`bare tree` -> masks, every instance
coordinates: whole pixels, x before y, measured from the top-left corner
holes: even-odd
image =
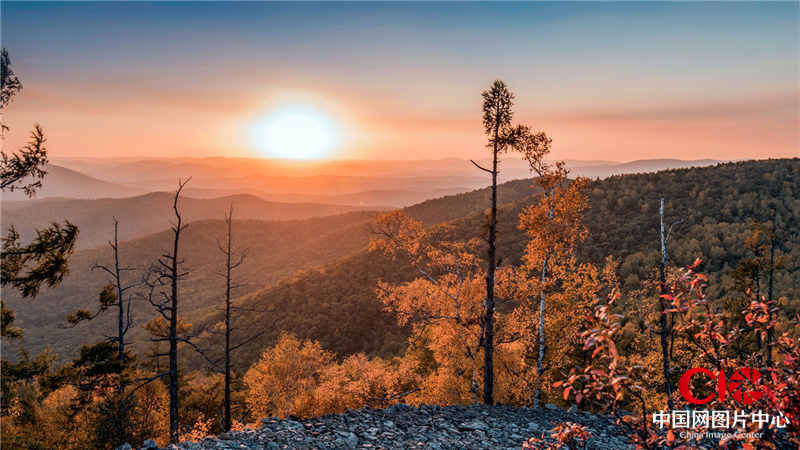
[[[666,279],[666,269],[668,258],[667,244],[673,227],[681,222],[680,220],[672,223],[667,231],[665,224],[665,200],[661,196],[659,213],[660,217],[660,233],[661,255],[659,266],[659,280],[660,292],[659,299],[660,317],[659,321],[660,325],[660,341],[662,353],[662,366],[664,381],[664,390],[669,408],[673,409],[674,405],[670,378],[671,372],[670,365],[671,345],[668,337],[672,334],[672,325],[669,320],[665,295],[669,294]]]
[[[181,233],[188,225],[184,223],[178,204],[181,193],[186,184],[190,181],[191,177],[183,181],[179,180],[172,206],[175,217],[175,221],[172,225],[171,229],[173,237],[171,251],[161,255],[145,276],[144,283],[149,289],[147,296],[148,301],[153,305],[163,320],[163,327],[158,323],[151,323],[149,327],[154,336],[152,340],[156,342],[168,341],[169,345],[169,367],[167,372],[151,377],[148,381],[165,376],[169,377],[169,392],[170,402],[169,407],[170,439],[171,443],[177,443],[179,438],[178,356],[178,346],[180,342],[190,343],[179,329],[179,281],[189,273],[182,271],[183,261],[180,257],[180,243]]]
[[[127,412],[127,406],[123,396],[128,384],[124,371],[129,361],[126,351],[126,335],[133,325],[133,317],[131,312],[132,296],[125,293],[134,288],[140,283],[124,283],[122,273],[137,270],[132,267],[122,266],[119,258],[118,220],[114,217],[114,236],[113,241],[109,241],[109,245],[112,250],[113,264],[109,266],[96,263],[92,266],[92,270],[101,270],[110,276],[111,283],[100,292],[99,299],[100,306],[97,312],[93,313],[86,310],[79,310],[67,317],[68,322],[73,326],[85,320],[91,320],[113,307],[117,307],[117,335],[109,337],[109,341],[117,344],[117,369],[120,374],[115,387],[116,417],[112,417],[115,421],[118,443],[125,442],[125,428]]]
[[[224,246],[218,241],[218,247],[225,257],[225,270],[223,275],[225,279],[225,336],[224,367],[224,410],[223,427],[225,432],[230,431],[232,425],[231,406],[231,353],[235,348],[231,346],[232,320],[232,313],[234,310],[231,294],[233,289],[240,286],[232,282],[232,271],[239,267],[244,261],[248,252],[243,251],[235,255],[233,248],[233,205],[231,205],[225,217],[226,231],[225,242]],[[236,348],[243,344],[238,344]]]
[[[659,274],[660,294],[659,298],[660,314],[660,339],[662,354],[664,385],[665,394],[669,408],[673,409],[673,402],[671,393],[670,372],[670,362],[668,346],[668,328],[666,299],[663,297],[667,295],[666,276],[667,252],[666,244],[667,240],[665,232],[664,213],[664,198],[660,198],[660,228],[661,258],[659,268]]]
[[[133,267],[127,267],[121,265],[119,254],[118,226],[120,222],[114,217],[114,237],[113,242],[109,242],[109,245],[112,250],[113,258],[113,266],[108,266],[97,263],[93,265],[92,270],[102,270],[110,276],[116,292],[117,321],[118,331],[117,337],[113,339],[118,345],[118,354],[117,358],[122,363],[125,359],[125,348],[126,344],[125,337],[133,324],[133,318],[131,312],[131,306],[132,300],[131,296],[126,296],[127,291],[136,287],[138,283],[126,284],[123,280],[122,273],[137,270]]]
[[[774,274],[776,266],[775,252],[778,242],[776,231],[776,220],[777,211],[773,209],[772,223],[768,235],[769,239],[768,292],[767,305],[768,303],[768,318],[771,323],[773,319],[774,297]],[[772,367],[773,362],[772,347],[774,340],[774,325],[768,329],[767,335],[766,354],[766,363],[767,367]]]

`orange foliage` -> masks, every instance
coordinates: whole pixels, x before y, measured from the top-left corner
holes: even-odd
[[[466,242],[445,241],[447,227],[441,226],[426,231],[420,223],[409,218],[398,210],[378,218],[378,232],[383,239],[373,241],[372,248],[382,250],[388,255],[406,260],[417,272],[419,277],[413,281],[397,285],[379,283],[378,298],[395,314],[402,325],[410,324],[412,331],[410,346],[423,348],[433,360],[421,382],[420,391],[413,398],[419,401],[447,404],[472,402],[478,399],[483,362],[481,345],[483,305],[485,294],[485,271],[482,259],[478,257],[480,243],[477,239]],[[510,304],[508,294],[513,291],[514,271],[510,268],[499,268],[496,274],[496,296],[501,309],[504,302]],[[499,315],[495,329],[497,344],[505,341],[504,317]],[[497,359],[504,359],[503,350],[497,347]],[[504,401],[503,396],[498,396],[498,401]]]
[[[318,343],[310,341],[301,342],[292,335],[283,334],[275,346],[263,352],[260,360],[249,369],[245,375],[244,380],[249,390],[247,403],[253,415],[257,417],[277,416],[284,417],[291,415],[309,415],[314,409],[313,389],[318,385],[321,371],[333,361],[333,354],[324,350]]]
[[[249,390],[247,402],[253,417],[264,417],[274,415],[285,417],[291,415],[307,417],[366,407],[385,407],[414,392],[417,380],[413,365],[409,364],[409,360],[385,361],[379,358],[369,359],[364,354],[355,354],[338,363],[334,361],[333,354],[324,350],[316,341],[301,342],[292,335],[283,334],[275,346],[265,351],[260,361],[248,370],[244,380]]]

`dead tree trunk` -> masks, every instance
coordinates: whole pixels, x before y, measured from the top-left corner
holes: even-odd
[[[125,348],[126,344],[126,336],[133,324],[131,312],[131,297],[126,298],[126,292],[138,285],[135,283],[126,285],[123,281],[123,272],[135,270],[135,268],[121,266],[119,251],[118,229],[119,221],[114,217],[114,241],[109,243],[113,256],[113,266],[107,266],[96,263],[92,266],[92,270],[99,269],[107,273],[113,281],[116,293],[117,322],[118,334],[111,340],[117,342],[118,350],[117,358],[120,368],[124,370],[126,362]],[[126,440],[125,430],[127,407],[122,399],[127,386],[127,381],[124,373],[120,373],[118,382],[115,388],[116,400],[116,418],[119,444]]]
[[[668,408],[673,409],[673,404],[670,377],[670,363],[668,342],[669,330],[667,318],[667,309],[666,300],[663,296],[667,295],[666,275],[667,253],[667,236],[665,233],[664,210],[664,198],[662,197],[660,201],[660,225],[661,259],[659,269],[660,293],[659,299],[660,313],[660,339],[662,354],[664,385],[664,391],[667,398]]]
[[[233,208],[231,207],[226,218],[227,231],[226,240],[226,246],[224,252],[226,259],[226,266],[225,277],[226,281],[225,304],[225,357],[224,368],[225,372],[224,387],[224,431],[230,431],[232,425],[231,414],[231,370],[230,357],[231,319],[231,275],[232,265],[231,261],[232,251],[232,220]]]
[[[234,316],[234,312],[240,309],[233,304],[232,297],[232,291],[239,286],[232,279],[233,271],[243,263],[247,255],[247,249],[235,253],[233,246],[233,206],[231,205],[225,217],[226,232],[224,245],[218,241],[216,245],[225,258],[225,267],[223,273],[217,273],[225,279],[224,321],[225,323],[224,338],[224,386],[223,427],[226,432],[230,430],[232,425],[231,391],[232,375],[232,361],[231,354],[237,349],[264,334],[267,330],[265,329],[236,344],[232,344],[232,339]]]
[[[230,282],[231,264],[230,254],[231,242],[231,223],[229,215],[228,222],[228,234],[226,260],[226,281],[225,322],[225,363],[224,367],[225,373],[224,402],[225,400],[224,417],[224,431],[230,431],[231,425],[231,380],[230,357],[230,337],[231,331],[230,316],[231,286]]]
[[[173,210],[176,218],[176,222],[173,231],[174,235],[172,253],[165,256],[162,263],[168,271],[167,273],[171,289],[170,298],[169,343],[169,383],[170,405],[169,409],[170,423],[170,442],[177,444],[179,437],[179,428],[178,355],[178,320],[179,294],[178,283],[181,276],[179,272],[179,252],[180,236],[183,229],[182,217],[178,208],[178,201],[181,191],[187,182],[180,182],[175,194],[173,204]]]
[[[147,298],[166,323],[166,330],[161,329],[159,325],[155,325],[151,331],[157,336],[150,341],[157,342],[168,341],[169,349],[166,355],[169,359],[169,366],[167,371],[150,378],[147,382],[163,377],[169,377],[169,408],[170,442],[177,444],[179,437],[179,387],[178,346],[179,342],[185,342],[191,345],[187,338],[178,335],[179,319],[179,281],[188,274],[179,270],[184,261],[180,259],[180,242],[181,234],[187,225],[183,223],[182,217],[178,205],[181,192],[191,178],[184,181],[179,180],[173,200],[172,209],[176,219],[171,228],[173,235],[171,252],[161,255],[145,277],[144,283],[149,287],[149,294]],[[152,274],[155,278],[151,279]]]
[[[770,252],[769,261],[768,284],[768,317],[771,324],[773,317],[772,313],[774,297],[774,282],[775,260],[775,250],[777,243],[775,214],[775,210],[773,210],[772,226],[770,232]],[[772,355],[772,344],[774,340],[774,327],[772,326],[767,330],[766,357],[766,363],[767,367],[772,367],[773,360]]]

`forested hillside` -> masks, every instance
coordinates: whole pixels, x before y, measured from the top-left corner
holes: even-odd
[[[657,173],[619,176],[590,183],[585,222],[590,233],[578,250],[582,260],[600,263],[609,254],[621,259],[619,274],[627,290],[639,289],[644,281],[654,279],[660,253],[658,229],[660,196],[666,197],[666,216],[668,223],[678,222],[673,229],[669,247],[671,266],[689,265],[697,258],[705,260],[701,269],[712,277],[712,296],[735,295],[734,272],[739,261],[749,256],[745,242],[751,222],[775,220],[782,240],[780,246],[786,262],[774,277],[777,296],[796,300],[800,291],[800,254],[797,222],[800,216],[800,159],[721,164],[714,167],[671,170]],[[365,251],[350,258],[333,263],[319,270],[310,270],[242,299],[242,305],[261,312],[248,315],[244,320],[251,329],[266,324],[269,331],[242,351],[240,362],[244,367],[254,362],[259,348],[273,344],[282,331],[290,331],[300,337],[318,340],[324,347],[343,355],[359,352],[388,356],[404,346],[405,338],[374,295],[379,280],[392,282],[409,281],[416,276],[409,266],[401,261],[392,261],[378,253]],[[475,238],[486,220],[480,210],[489,197],[486,189],[423,203],[407,209],[408,214],[429,224],[436,222],[437,213],[451,218],[463,211],[473,212],[467,217],[452,221],[449,233],[458,239]],[[519,180],[501,185],[498,254],[506,264],[518,264],[527,239],[517,225],[519,214],[532,200],[531,180]],[[800,310],[799,303],[781,305],[787,316]],[[212,322],[220,320],[216,315],[205,320]]]
[[[298,221],[235,221],[236,247],[249,250],[246,262],[237,273],[237,283],[242,285],[234,294],[242,295],[280,280],[300,269],[321,265],[360,251],[369,240],[368,225],[374,222],[376,213],[362,212]],[[36,354],[49,345],[61,359],[73,357],[81,345],[95,340],[114,320],[109,314],[75,328],[65,328],[67,314],[79,309],[95,309],[99,291],[110,281],[104,272],[91,269],[94,264],[110,264],[113,252],[106,246],[76,252],[70,262],[70,272],[57,289],[44,289],[35,300],[20,298],[16,292],[4,289],[4,303],[16,313],[16,325],[25,330],[21,345]],[[205,310],[217,308],[224,293],[224,280],[217,275],[223,268],[224,260],[217,243],[224,237],[224,223],[221,219],[192,222],[185,230],[185,243],[182,250],[189,273],[180,287],[186,296],[185,311],[190,321],[203,315]],[[165,231],[142,238],[123,242],[120,246],[120,257],[123,265],[138,269],[125,274],[127,283],[139,281],[145,268],[154,263],[169,243],[169,233]],[[136,327],[132,330],[134,341],[146,340],[147,332],[141,327],[156,314],[145,300],[138,298],[132,303]],[[16,346],[4,339],[4,353],[14,358]],[[106,225],[113,231],[113,225],[109,220]]]
[[[583,260],[599,262],[608,254],[621,258],[620,275],[627,289],[637,289],[643,280],[652,279],[659,255],[658,228],[658,200],[665,196],[668,223],[680,221],[674,228],[669,247],[672,265],[685,265],[702,256],[705,270],[723,282],[714,285],[715,295],[734,289],[733,272],[739,260],[749,255],[744,243],[751,220],[769,221],[773,203],[779,228],[784,231],[783,251],[787,253],[787,263],[776,274],[776,293],[796,299],[800,285],[797,250],[800,185],[800,159],[722,164],[715,167],[673,170],[655,173],[619,176],[591,183],[585,221],[590,233],[578,250]],[[234,292],[242,306],[253,309],[241,322],[242,337],[266,327],[268,331],[240,351],[242,366],[250,365],[263,347],[274,342],[283,330],[318,340],[327,348],[343,355],[359,352],[388,356],[399,352],[405,344],[405,333],[374,298],[378,280],[397,282],[411,280],[414,274],[406,264],[366,250],[376,214],[364,212],[298,221],[279,222],[235,221],[236,245],[250,250],[236,278],[243,286]],[[21,300],[8,291],[3,301],[17,314],[17,325],[26,330],[22,346],[37,354],[49,343],[61,359],[72,357],[80,344],[91,342],[108,326],[112,317],[103,317],[75,329],[63,328],[67,313],[92,306],[106,280],[101,272],[91,270],[91,265],[110,261],[111,251],[104,246],[75,253],[69,274],[58,290],[44,290],[36,300]],[[213,273],[220,270],[223,260],[215,242],[224,235],[222,220],[192,222],[185,238],[185,260],[190,273],[181,286],[185,292],[187,319],[204,328],[220,319],[216,311],[223,294],[223,280]],[[424,202],[405,209],[410,216],[428,225],[450,222],[452,237],[473,238],[484,225],[483,211],[490,197],[487,188]],[[518,264],[527,239],[518,226],[518,214],[537,197],[531,180],[518,180],[500,185],[499,252],[503,264]],[[124,263],[143,270],[169,243],[166,231],[123,243],[120,254]],[[134,302],[136,324],[144,325],[154,313],[146,302]],[[142,344],[147,333],[139,327],[133,337]],[[112,229],[110,218],[107,224],[96,220],[93,226]],[[6,354],[13,357],[16,346],[6,347]],[[787,311],[798,311],[798,305],[787,305]],[[203,360],[194,358],[192,364],[200,366]]]

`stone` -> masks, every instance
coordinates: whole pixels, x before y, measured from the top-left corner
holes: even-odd
[[[129,443],[125,443],[115,448],[115,450],[132,450],[132,446]]]
[[[398,404],[386,409],[365,409],[307,419],[296,417],[283,420],[276,418],[263,419],[261,428],[254,430],[233,431],[216,438],[206,438],[200,444],[185,442],[178,447],[183,450],[200,449],[313,449],[328,450],[348,448],[394,449],[421,448],[439,450],[459,448],[470,449],[519,449],[529,437],[545,435],[546,442],[552,442],[547,431],[557,423],[567,421],[581,423],[595,436],[586,443],[586,450],[613,449],[627,450],[633,448],[624,431],[616,425],[611,417],[593,415],[585,412],[567,411],[549,406],[535,409],[506,406],[460,405],[442,407],[427,405],[419,408]]]
[[[487,430],[488,426],[483,422],[477,421],[473,421],[471,422],[466,422],[459,424],[459,428],[462,430]]]
[[[347,431],[336,431],[337,435],[341,436],[345,443],[349,448],[357,448],[359,440],[357,436],[353,432]]]
[[[158,446],[153,439],[146,439],[142,444],[141,450],[153,450],[158,449]]]

